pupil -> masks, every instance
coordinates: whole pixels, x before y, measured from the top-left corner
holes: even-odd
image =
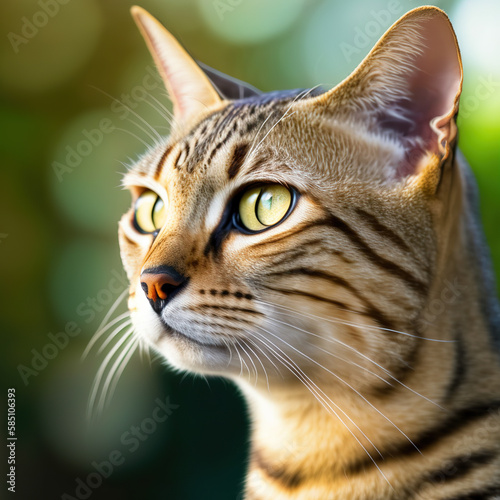
[[[155,213],[161,210],[162,209],[164,204],[162,199],[159,197],[158,197],[156,202],[153,208],[153,213]]]

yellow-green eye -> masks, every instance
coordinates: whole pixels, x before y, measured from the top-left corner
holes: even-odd
[[[278,184],[274,184],[265,186],[255,187],[245,192],[240,200],[239,207],[239,214],[242,225],[247,229],[251,231],[259,231],[265,229],[278,223],[283,219],[288,212],[292,203],[292,192],[287,188]]]
[[[135,204],[134,219],[135,224],[139,230],[145,233],[152,233],[160,229],[163,225],[166,218],[166,207],[164,201],[155,193],[149,190],[140,195]]]
[[[166,207],[164,202],[159,196],[153,208],[153,223],[156,229],[161,228],[165,222],[166,216]]]

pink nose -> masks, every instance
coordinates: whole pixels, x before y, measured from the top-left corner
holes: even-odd
[[[180,285],[184,282],[184,279],[173,275],[173,273],[167,272],[155,272],[155,270],[150,271],[146,270],[141,275],[141,285],[148,299],[155,301],[159,299],[166,300],[171,293]]]

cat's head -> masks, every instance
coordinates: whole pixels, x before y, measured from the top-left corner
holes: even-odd
[[[362,383],[357,366],[366,366],[379,378],[407,363],[419,330],[419,314],[428,299],[441,246],[439,234],[445,219],[443,207],[449,197],[449,177],[456,139],[456,116],[462,81],[462,68],[455,35],[444,12],[429,6],[410,11],[388,31],[352,75],[330,91],[314,89],[264,93],[196,64],[166,29],[142,9],[135,7],[132,12],[149,46],[174,105],[172,135],[145,155],[124,178],[133,196],[132,208],[121,218],[119,230],[122,260],[131,283],[129,305],[136,330],[176,367],[197,372],[238,376],[259,373],[259,382],[288,380],[319,372],[318,360],[326,359],[339,376]]]

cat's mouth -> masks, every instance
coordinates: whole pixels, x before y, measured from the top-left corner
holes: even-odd
[[[229,346],[227,342],[223,342],[216,334],[202,334],[194,329],[191,331],[187,325],[180,328],[175,328],[171,326],[162,318],[156,328],[157,333],[155,339],[151,339],[154,346],[173,366],[180,369],[204,373],[212,373],[221,374],[226,373],[231,360],[231,355]]]
[[[212,335],[210,339],[206,339],[206,334],[204,335],[205,339],[200,339],[197,332],[190,333],[182,331],[171,326],[162,318],[160,318],[161,323],[163,328],[160,334],[159,341],[160,341],[164,338],[171,338],[194,344],[205,349],[223,349],[227,348],[227,345],[220,341],[219,341]]]
[[[165,336],[171,336],[175,338],[179,338],[187,340],[201,347],[205,348],[224,347],[224,344],[214,343],[207,343],[195,338],[192,336],[179,331],[167,326],[166,327],[164,333]]]

